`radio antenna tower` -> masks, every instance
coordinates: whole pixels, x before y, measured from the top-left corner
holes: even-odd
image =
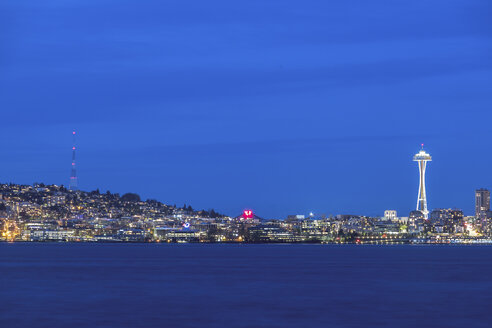
[[[427,153],[423,150],[424,144],[421,145],[421,150],[413,157],[413,161],[418,162],[419,170],[419,188],[417,204],[416,210],[421,211],[425,219],[428,219],[429,212],[427,206],[426,188],[425,183],[425,178],[427,162],[432,161],[432,157]]]
[[[72,156],[72,160],[71,173],[69,185],[69,190],[73,190],[73,191],[77,190],[78,186],[78,180],[76,172],[76,156],[75,137],[76,133],[74,130],[72,134],[73,135],[73,139]]]

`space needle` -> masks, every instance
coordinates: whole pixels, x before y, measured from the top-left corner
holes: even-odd
[[[430,154],[426,153],[423,148],[424,144],[421,145],[422,149],[413,157],[413,161],[418,162],[419,168],[420,177],[418,197],[416,210],[423,213],[425,219],[428,219],[428,214],[429,214],[427,206],[426,190],[425,183],[425,178],[426,168],[427,162],[432,161]]]

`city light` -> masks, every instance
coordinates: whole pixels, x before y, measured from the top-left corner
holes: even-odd
[[[253,211],[251,210],[244,210],[243,213],[243,217],[246,219],[252,219],[253,217]]]

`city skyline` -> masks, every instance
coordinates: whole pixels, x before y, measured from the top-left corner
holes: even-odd
[[[109,192],[72,190],[62,186],[39,184],[32,185],[0,184],[0,241],[12,242],[115,242],[140,243],[144,242],[159,243],[280,243],[355,244],[492,244],[492,212],[490,208],[490,191],[483,189],[476,190],[476,216],[466,216],[461,209],[434,209],[429,213],[415,209],[406,216],[399,215],[395,210],[385,210],[384,216],[372,217],[364,215],[354,215],[340,214],[328,217],[317,215],[290,215],[285,218],[263,218],[251,209],[244,210],[240,215],[225,215],[212,210],[200,210],[185,204],[181,206],[165,204],[156,200],[142,200],[138,194],[132,193],[121,195]]]

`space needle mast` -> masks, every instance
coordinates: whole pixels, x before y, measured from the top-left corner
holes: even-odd
[[[427,162],[432,161],[430,154],[426,153],[423,148],[424,144],[421,145],[421,150],[413,157],[413,161],[418,162],[420,179],[418,197],[416,210],[421,212],[427,220],[429,212],[427,207],[427,203],[425,182],[425,178],[426,168]]]

